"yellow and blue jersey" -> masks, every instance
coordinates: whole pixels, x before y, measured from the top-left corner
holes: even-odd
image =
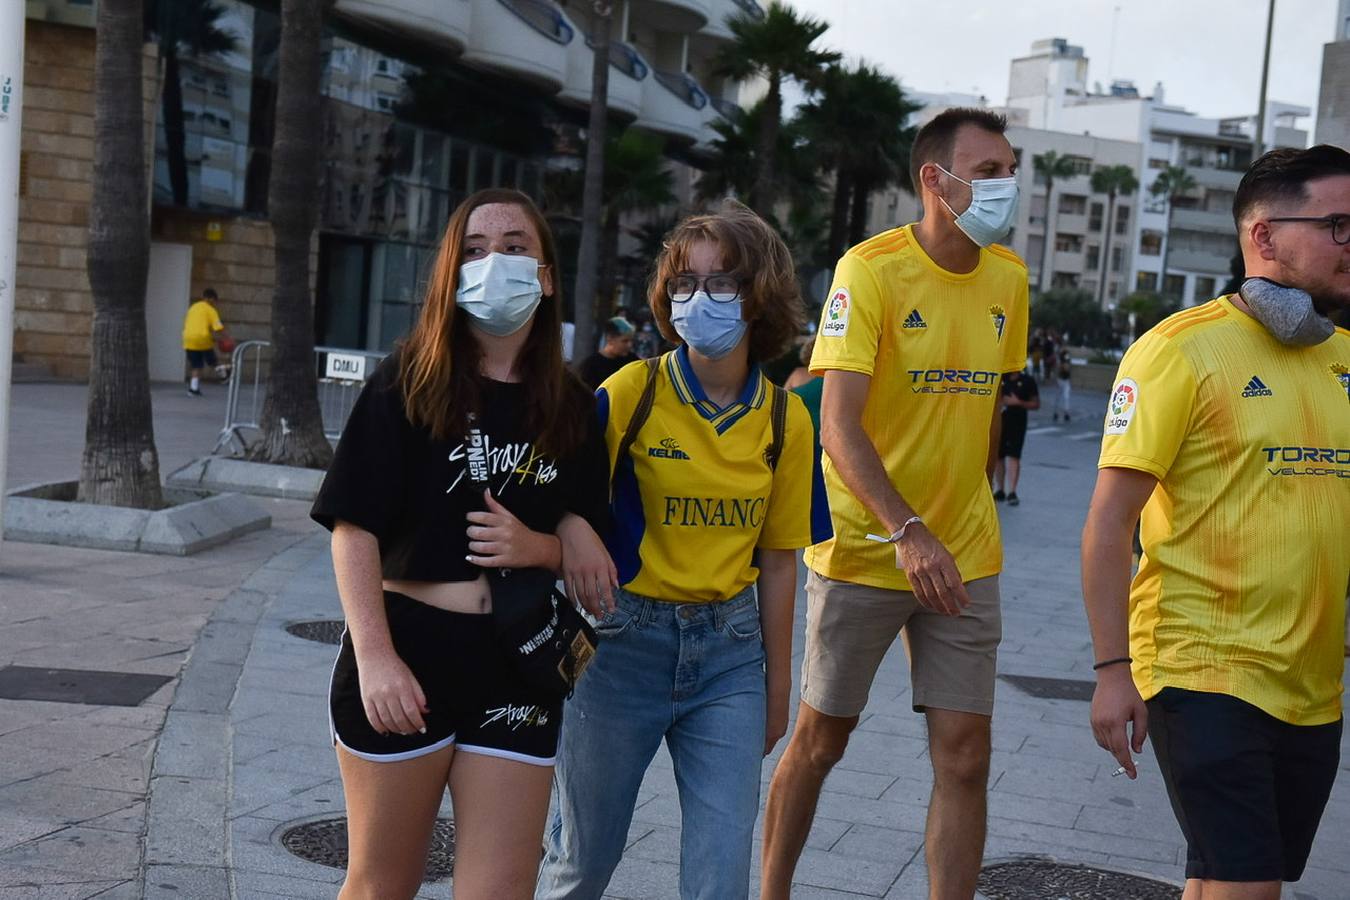
[[[618,449],[647,381],[646,363],[634,362],[608,378],[596,393],[613,475],[612,498],[613,526],[608,545],[623,587],[635,593],[674,602],[710,602],[728,599],[756,581],[755,549],[798,549],[828,538],[831,526],[820,459],[809,414],[798,396],[789,395],[783,444],[776,469],[770,469],[765,454],[772,443],[771,384],[754,366],[741,396],[722,409],[708,399],[691,366],[684,346],[663,356],[657,370],[653,406],[624,459],[617,459]]]

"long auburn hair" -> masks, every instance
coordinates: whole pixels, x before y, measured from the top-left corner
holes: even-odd
[[[482,348],[470,328],[468,317],[456,304],[459,272],[464,256],[464,242],[470,215],[484,204],[509,204],[520,208],[535,227],[543,253],[539,264],[551,267],[554,292],[544,296],[534,315],[529,336],[521,348],[514,368],[528,388],[525,413],[527,425],[538,449],[557,455],[568,454],[582,443],[587,417],[581,413],[590,394],[565,367],[562,356],[560,275],[554,240],[549,226],[533,201],[526,194],[510,189],[493,188],[478,191],[467,198],[451,213],[432,268],[421,313],[408,339],[400,346],[399,383],[407,417],[413,425],[427,428],[435,439],[447,440],[465,433],[470,413],[481,412],[484,378],[481,373]]]

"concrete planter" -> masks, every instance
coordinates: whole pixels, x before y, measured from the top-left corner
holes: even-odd
[[[231,492],[278,498],[311,501],[315,498],[325,475],[323,470],[277,465],[216,456],[208,456],[193,461],[173,472],[165,480],[166,486],[180,489]]]
[[[166,488],[163,495],[170,506],[154,511],[75,502],[77,481],[22,486],[9,492],[5,505],[4,536],[6,540],[149,553],[186,556],[271,525],[271,517],[249,498],[236,494],[222,494]]]

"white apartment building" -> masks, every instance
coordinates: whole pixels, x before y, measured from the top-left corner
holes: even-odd
[[[1324,46],[1319,96],[1316,142],[1350,148],[1350,0],[1339,0],[1333,40]]]

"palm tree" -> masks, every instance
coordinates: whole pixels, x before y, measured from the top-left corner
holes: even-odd
[[[574,348],[588,348],[594,345],[594,312],[601,236],[604,189],[604,170],[608,108],[609,57],[612,5],[608,0],[593,0],[591,42],[593,57],[584,186],[582,200],[582,224],[577,260],[574,306]]]
[[[606,152],[603,227],[603,251],[598,280],[599,296],[607,300],[613,296],[616,283],[621,218],[624,213],[654,210],[674,204],[678,201],[674,191],[674,176],[665,164],[664,141],[646,132],[629,128],[610,141]],[[608,309],[601,309],[601,315],[608,315]]]
[[[867,201],[875,190],[897,182],[909,188],[907,173],[914,130],[901,125],[920,107],[907,99],[897,81],[873,67],[860,63],[854,70],[832,65],[822,78],[817,96],[803,106],[798,119],[821,156],[823,163],[833,169],[835,189],[826,255],[832,260],[843,254],[845,237],[851,244],[864,239]]]
[[[1163,249],[1162,270],[1158,291],[1166,295],[1166,281],[1171,245],[1170,234],[1175,201],[1180,197],[1195,189],[1197,185],[1194,179],[1184,167],[1168,165],[1159,174],[1150,186],[1149,190],[1154,197],[1163,198],[1167,206],[1167,223]]]
[[[761,102],[725,121],[714,122],[712,127],[719,135],[713,140],[714,160],[701,175],[695,189],[696,196],[704,201],[718,200],[727,197],[747,197],[763,170],[757,139],[762,120],[769,114],[765,101]],[[819,171],[822,167],[821,147],[813,141],[801,117],[796,117],[778,127],[772,188],[776,196],[784,198],[790,206],[817,205],[821,202]],[[773,210],[763,214],[770,223],[779,222]]]
[[[792,79],[810,90],[819,82],[825,68],[841,58],[838,52],[815,50],[812,46],[828,28],[827,22],[803,16],[778,0],[773,0],[762,19],[743,12],[726,21],[736,40],[720,50],[715,66],[717,75],[742,82],[756,76],[764,78],[768,89],[763,101],[764,111],[756,137],[758,170],[749,195],[749,205],[762,215],[770,214],[776,201],[776,151],[782,120],[782,87],[785,79]]]
[[[202,57],[225,54],[237,48],[236,36],[231,32],[220,29],[217,24],[226,11],[213,0],[153,0],[144,11],[144,26],[147,39],[156,40],[159,46],[163,96],[162,111],[166,145],[166,158],[174,204],[185,207],[188,203],[188,177],[183,97],[179,61],[179,53]]]
[[[1091,176],[1091,187],[1094,192],[1108,194],[1108,207],[1105,226],[1101,275],[1098,291],[1097,301],[1099,306],[1103,305],[1107,281],[1109,277],[1109,261],[1111,238],[1114,226],[1114,213],[1117,196],[1130,196],[1138,187],[1138,181],[1132,168],[1126,165],[1116,165],[1097,169]]]
[[[97,8],[94,92],[95,117],[94,164],[86,266],[94,303],[86,432],[77,497],[82,502],[152,509],[162,506],[158,459],[154,440],[147,357],[145,294],[149,254],[149,239],[142,109],[142,0],[103,0]]]
[[[275,124],[268,192],[269,218],[273,229],[276,282],[271,314],[272,357],[262,414],[260,438],[249,454],[253,460],[313,468],[326,468],[333,452],[323,432],[313,357],[313,315],[310,291],[310,250],[317,217],[318,178],[322,169],[321,38],[324,7],[332,0],[282,0]]]
[[[1054,149],[1034,156],[1033,163],[1036,174],[1044,178],[1047,186],[1045,221],[1045,231],[1041,264],[1038,279],[1038,290],[1043,293],[1046,289],[1048,269],[1048,253],[1054,238],[1054,232],[1051,226],[1053,191],[1054,182],[1058,178],[1068,178],[1076,172],[1074,161],[1069,157],[1059,155]]]

